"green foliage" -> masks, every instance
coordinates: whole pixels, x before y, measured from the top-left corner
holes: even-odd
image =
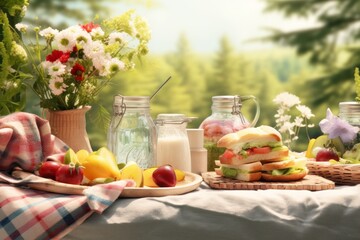
[[[32,25],[45,26],[52,26],[53,28],[62,29],[66,27],[75,23],[85,23],[89,21],[89,17],[102,20],[108,18],[111,12],[113,2],[120,0],[115,0],[100,1],[92,0],[88,1],[82,0],[30,0],[29,11],[32,13],[24,18],[25,22]],[[131,0],[131,3],[147,4],[147,2],[151,2],[151,0]],[[5,2],[9,0],[1,0]],[[121,0],[121,1],[125,2],[125,0]]]
[[[223,95],[227,92],[229,92],[230,86],[235,82],[239,85],[241,80],[239,82],[236,76],[237,59],[235,55],[233,47],[228,39],[225,35],[220,41],[220,48],[218,52],[214,61],[213,67],[213,71],[211,80],[207,82],[207,91],[212,95]],[[236,93],[232,94],[235,95]]]
[[[201,60],[193,52],[185,34],[181,34],[179,39],[176,52],[167,56],[168,61],[174,69],[174,74],[178,81],[183,90],[183,101],[181,104],[184,108],[184,113],[188,116],[193,116],[198,117],[198,113],[203,111],[207,106],[202,94],[205,90],[205,86],[206,82],[205,76],[201,71],[204,67]],[[201,119],[197,118],[189,125],[193,126],[196,125],[200,125]],[[188,104],[192,102],[196,102],[197,104]],[[171,82],[168,84],[171,86]],[[178,95],[180,93],[174,93]],[[179,111],[173,110],[175,112]]]
[[[25,15],[26,10],[25,9],[29,4],[29,0],[2,0],[4,1],[0,1],[0,12],[6,14],[9,22],[12,27],[14,27],[16,23],[18,23],[22,21],[22,19]],[[0,41],[3,37],[3,34],[1,30],[0,33]]]
[[[24,9],[29,3],[25,0],[15,0],[11,1],[2,1],[0,4],[0,115],[5,115],[13,112],[22,110],[25,105],[25,86],[22,81],[30,76],[22,72],[21,69],[27,60],[27,55],[23,47],[18,44],[20,41],[20,37],[16,31],[15,33],[15,24],[20,22],[25,13]]]
[[[358,101],[360,101],[360,81],[359,68],[355,68],[354,79],[355,83],[355,87],[356,97],[355,99]]]
[[[29,24],[33,25],[46,26],[51,26],[55,28],[61,29],[73,24],[74,23],[84,23],[89,21],[88,17],[91,16],[93,17],[97,15],[106,18],[109,14],[109,8],[105,6],[105,1],[95,1],[73,0],[53,0],[49,1],[45,0],[31,0],[29,7],[29,11],[31,14],[26,16],[25,21]],[[56,18],[61,21],[52,21]],[[57,17],[61,16],[61,18]]]
[[[309,60],[311,64],[317,65],[322,67],[322,74],[312,78],[307,84],[313,105],[320,105],[324,103],[332,105],[336,104],[347,99],[354,99],[353,84],[353,69],[360,64],[360,46],[358,42],[360,38],[360,31],[358,26],[360,19],[360,1],[356,0],[289,0],[282,1],[276,0],[266,0],[268,6],[267,11],[277,11],[282,12],[285,16],[306,17],[315,17],[317,23],[304,29],[289,31],[285,32],[274,28],[271,35],[267,39],[296,48],[299,55],[309,55]],[[318,89],[324,89],[324,91],[318,91]]]

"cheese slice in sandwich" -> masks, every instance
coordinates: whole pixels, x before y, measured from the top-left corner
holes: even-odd
[[[239,165],[235,165],[221,164],[219,160],[218,160],[214,162],[220,168],[216,168],[215,171],[218,175],[228,178],[235,179],[243,181],[259,181],[262,175],[261,171],[262,169],[262,165],[260,161],[246,164]]]
[[[225,152],[219,157],[221,164],[236,165],[240,165],[260,161],[268,162],[269,161],[280,161],[288,157],[289,151],[287,147],[283,145],[281,134],[275,129],[269,126],[262,125],[264,126],[246,128],[234,133],[227,134],[218,140],[217,146],[226,148]]]

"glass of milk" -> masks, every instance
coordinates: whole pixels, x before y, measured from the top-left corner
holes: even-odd
[[[158,166],[168,164],[177,169],[188,172],[191,172],[191,158],[189,142],[186,129],[186,125],[189,120],[184,114],[159,114],[155,122],[157,129],[157,139],[156,160]]]

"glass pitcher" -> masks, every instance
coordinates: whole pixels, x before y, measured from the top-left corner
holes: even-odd
[[[229,133],[236,132],[242,129],[255,126],[259,118],[260,114],[260,106],[255,96],[249,95],[243,96],[233,95],[235,96],[228,95],[223,96],[212,96],[212,114],[204,120],[201,124],[199,128],[204,129],[204,145],[208,152],[208,171],[214,171],[215,167],[215,160],[218,160],[220,155],[225,151],[225,148],[217,148],[217,141],[223,136]],[[256,112],[253,120],[251,123],[245,118],[241,112],[242,103],[248,100],[252,100],[256,105]]]
[[[154,167],[156,163],[155,159],[156,147],[156,127],[150,115],[150,98],[147,96],[122,96],[118,95],[114,97],[113,110],[113,114],[108,133],[108,147],[115,155],[118,163],[126,163],[130,161],[135,161],[141,168],[145,169],[150,167]]]

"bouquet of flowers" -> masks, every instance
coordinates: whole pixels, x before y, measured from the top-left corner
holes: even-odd
[[[134,16],[134,11],[131,10],[117,17],[103,21],[100,25],[92,22],[86,24],[71,26],[65,29],[59,31],[50,27],[43,29],[35,27],[36,39],[36,43],[31,45],[30,49],[34,50],[35,55],[40,64],[32,64],[35,70],[36,80],[31,86],[40,99],[40,107],[52,110],[67,110],[80,108],[93,103],[103,87],[107,85],[116,74],[121,71],[126,71],[134,68],[134,59],[146,54],[148,50],[147,44],[150,39],[150,32],[145,21],[138,16]],[[22,32],[24,25],[19,25],[18,27]],[[41,39],[45,40],[46,44],[42,44]]]

